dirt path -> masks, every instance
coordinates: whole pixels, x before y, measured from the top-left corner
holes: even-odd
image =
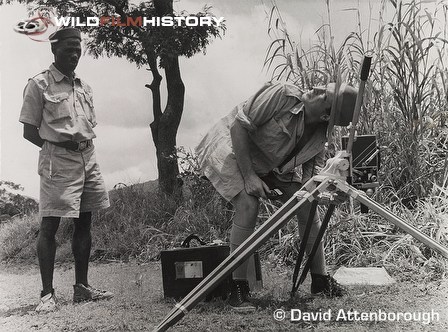
[[[256,295],[256,303],[259,308],[254,314],[248,315],[232,314],[222,301],[202,303],[173,328],[173,331],[296,331],[301,328],[315,328],[320,331],[448,331],[448,280],[425,284],[403,283],[381,288],[363,288],[351,289],[351,295],[340,299],[311,298],[304,290],[295,301],[288,300],[287,295],[290,285],[290,276],[288,272],[268,271],[264,270],[265,290]],[[172,308],[174,302],[163,300],[160,263],[153,263],[145,265],[115,263],[90,266],[90,281],[92,285],[105,288],[114,292],[116,296],[112,300],[94,303],[72,304],[73,268],[61,266],[55,270],[55,289],[62,305],[59,311],[46,314],[37,314],[33,311],[37,303],[40,284],[37,266],[17,267],[7,267],[0,265],[0,331],[151,331]],[[361,311],[428,312],[432,310],[439,314],[439,320],[426,324],[419,322],[350,322],[330,321],[307,322],[277,321],[273,318],[273,312],[282,307],[288,314],[292,308],[298,308],[303,312],[324,312],[331,308],[334,312],[342,308]]]

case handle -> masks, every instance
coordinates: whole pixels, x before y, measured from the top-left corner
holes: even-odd
[[[181,243],[181,247],[185,248],[189,248],[191,240],[195,240],[199,242],[200,245],[206,245],[207,243],[203,241],[195,234],[191,234]]]

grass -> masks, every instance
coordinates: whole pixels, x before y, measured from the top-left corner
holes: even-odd
[[[193,233],[197,234],[207,242],[219,239],[227,242],[233,214],[231,207],[218,195],[209,182],[196,175],[194,156],[188,155],[181,161],[181,165],[191,165],[183,167],[184,197],[181,201],[158,194],[156,183],[139,184],[117,188],[110,193],[111,207],[94,215],[92,260],[107,261],[123,261],[136,260],[142,263],[158,260],[161,250],[178,247],[184,238]],[[334,214],[325,238],[327,264],[335,266],[384,266],[395,276],[404,280],[438,280],[446,276],[446,260],[390,223],[373,213],[361,214],[358,207],[351,208],[345,203]],[[446,246],[448,241],[448,189],[434,186],[433,194],[422,200],[411,210],[396,200],[391,199],[386,190],[379,189],[375,200],[384,202],[387,208],[429,236]],[[40,224],[35,214],[24,218],[17,218],[0,226],[0,260],[8,262],[36,262],[35,242]],[[259,250],[263,261],[283,267],[293,266],[298,251],[299,239],[296,220],[292,220],[282,228],[278,235],[272,238]],[[57,262],[72,262],[71,245],[72,223],[68,220],[63,220],[57,235]],[[279,205],[269,201],[262,201],[259,222],[263,222],[272,215]]]
[[[148,191],[144,185],[134,185],[113,190],[110,195],[112,203],[110,208],[94,214],[92,230],[94,246],[92,250],[92,259],[125,260],[136,259],[142,262],[146,262],[158,259],[161,250],[179,245],[185,237],[192,233],[198,234],[202,239],[208,242],[217,239],[225,240],[230,226],[232,212],[207,181],[195,177],[195,184],[192,177],[185,176],[185,196],[182,202],[159,194],[156,190]],[[35,241],[38,235],[39,221],[36,213],[23,218],[19,217],[0,225],[0,257],[0,261],[23,261],[34,262],[36,256]],[[73,229],[71,219],[61,221],[57,236],[58,249],[56,258],[61,261],[71,260],[70,243]],[[194,198],[190,192],[195,191]]]
[[[350,295],[339,299],[330,299],[322,297],[312,297],[309,293],[308,279],[293,299],[289,297],[291,270],[283,267],[266,264],[263,267],[264,288],[254,294],[254,301],[259,309],[250,315],[234,313],[221,299],[200,303],[169,331],[296,331],[300,329],[326,331],[369,331],[373,329],[380,331],[445,331],[448,326],[448,316],[446,310],[445,295],[448,285],[444,283],[429,282],[423,285],[407,281],[384,287],[370,287],[362,286],[350,288]],[[74,305],[71,301],[73,276],[73,268],[57,267],[55,273],[56,291],[62,303],[59,311],[43,315],[35,314],[32,310],[37,301],[36,290],[40,286],[37,267],[18,270],[11,268],[3,269],[1,274],[2,282],[0,289],[10,287],[2,302],[8,308],[0,307],[0,328],[11,331],[151,331],[174,306],[175,302],[171,299],[164,299],[161,278],[161,270],[158,262],[138,264],[134,261],[127,264],[118,263],[91,265],[90,280],[93,285],[111,290],[116,295],[112,300]],[[380,310],[391,312],[427,312],[433,310],[440,313],[440,321],[426,325],[419,322],[348,322],[336,321],[335,312],[341,309],[374,312]],[[282,309],[289,313],[291,309],[299,309],[305,312],[322,312],[332,309],[334,315],[330,321],[277,321],[272,317],[275,309]]]
[[[112,207],[94,215],[92,260],[107,261],[123,261],[136,260],[142,263],[158,260],[161,250],[178,247],[184,238],[191,233],[197,234],[207,242],[217,239],[228,241],[229,230],[232,217],[230,207],[221,199],[208,182],[190,174],[185,184],[187,194],[183,202],[175,201],[166,197],[162,198],[156,191],[147,191],[143,185],[135,185],[115,190],[111,194]],[[438,280],[446,276],[447,261],[438,254],[373,213],[359,214],[357,207],[352,214],[346,206],[336,210],[326,235],[326,256],[328,264],[334,266],[384,266],[395,276],[401,280]],[[431,237],[446,246],[448,242],[447,237],[448,213],[447,209],[448,191],[439,187],[437,194],[420,201],[415,209],[411,210],[397,203],[387,206],[396,214]],[[36,262],[35,242],[39,224],[36,216],[30,216],[0,225],[0,260],[8,262]],[[298,251],[299,239],[296,222],[292,220],[274,237],[269,240],[260,250],[262,260],[267,263],[285,267],[293,266]],[[72,258],[70,246],[72,227],[70,220],[64,220],[61,224],[57,237],[58,246],[57,262],[71,262]],[[260,217],[260,223],[271,215],[278,206],[264,200]]]

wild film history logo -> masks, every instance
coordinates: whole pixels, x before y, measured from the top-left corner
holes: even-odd
[[[65,16],[57,17],[50,8],[39,8],[33,17],[19,21],[14,27],[14,31],[27,36],[34,41],[45,42],[49,42],[48,38],[51,34],[59,29],[66,27],[98,27],[102,26],[121,27],[127,27],[131,26],[138,27],[146,27],[150,26],[157,27],[182,26],[192,27],[197,26],[213,26],[220,27],[224,22],[224,17],[204,16],[177,16],[147,17],[141,16],[121,18],[120,16],[102,16],[98,17],[94,16],[86,18]]]
[[[48,37],[54,32],[58,29],[57,21],[55,20],[55,16],[51,8],[40,7],[36,12],[35,16],[30,18],[19,21],[14,27],[14,31],[18,33],[23,34],[27,36],[31,39],[35,41],[42,42],[49,42]]]

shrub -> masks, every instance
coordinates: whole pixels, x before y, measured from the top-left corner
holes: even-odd
[[[21,218],[14,218],[10,221],[1,225],[0,228],[0,258],[2,261],[17,260],[29,260],[33,257],[36,257],[35,241],[37,237],[39,228],[39,221],[36,215],[32,216],[28,216]]]
[[[20,215],[22,216],[34,213],[38,210],[38,205],[36,201],[32,198],[21,195],[19,192],[23,190],[22,186],[9,181],[0,181],[0,216],[11,217],[16,215]]]
[[[180,202],[177,198],[164,195],[157,191],[157,183],[149,185],[137,184],[114,189],[111,193],[111,207],[95,215],[94,229],[95,245],[101,257],[108,258],[127,259],[131,257],[137,258],[145,261],[157,258],[161,250],[179,246],[183,239],[193,232],[209,243],[215,239],[226,240],[232,213],[227,204],[215,191],[210,182],[200,177],[194,168],[196,161],[193,155],[181,149],[179,153],[180,162],[182,171],[180,177],[183,183],[183,198]]]

